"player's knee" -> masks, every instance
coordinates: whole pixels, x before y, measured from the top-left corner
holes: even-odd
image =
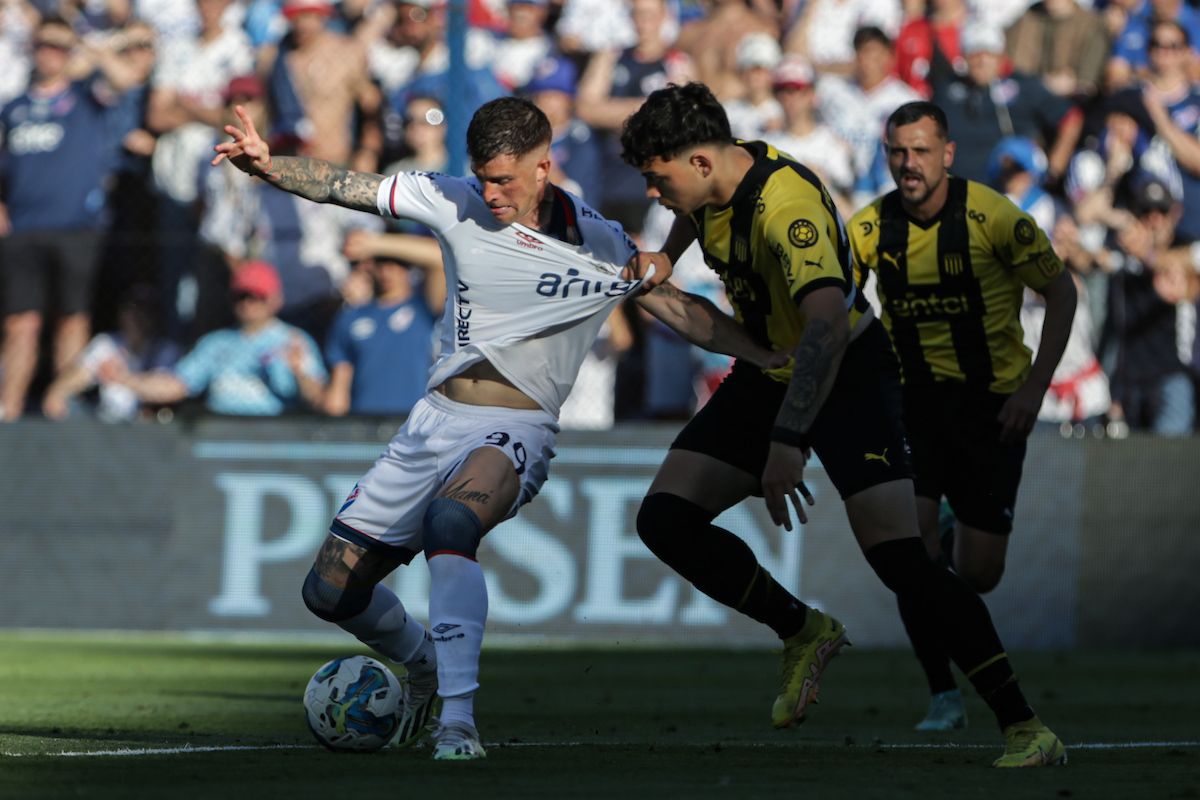
[[[658,492],[645,497],[638,512],[636,524],[639,537],[654,554],[667,561],[664,556],[676,545],[690,541],[687,532],[710,523],[714,515],[689,500],[670,493]]]
[[[301,594],[306,607],[315,615],[323,620],[336,623],[356,616],[364,611],[370,603],[373,587],[365,589],[340,588],[326,581],[319,575],[314,567],[309,572],[304,582]]]
[[[986,594],[997,587],[1004,573],[1004,564],[973,564],[969,566],[956,565],[956,571],[963,580],[978,594]]]
[[[938,567],[929,556],[920,537],[907,537],[883,542],[868,549],[864,554],[869,564],[886,587],[897,594],[912,596],[926,593],[936,584],[943,569]]]
[[[427,508],[423,518],[424,548],[427,559],[440,553],[454,554],[474,559],[483,534],[483,527],[479,518],[468,506],[454,499],[439,497],[432,501]]]

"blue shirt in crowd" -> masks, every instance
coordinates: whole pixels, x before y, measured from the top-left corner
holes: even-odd
[[[112,108],[98,99],[91,79],[72,83],[52,96],[41,96],[30,90],[8,103],[0,112],[0,177],[13,231],[66,230],[97,227],[102,224],[106,198],[105,179],[114,165],[115,145],[111,118]]]
[[[288,363],[288,350],[297,338],[303,345],[307,374],[322,381],[326,375],[318,348],[312,338],[299,329],[276,320],[258,332],[248,334],[238,329],[217,330],[202,337],[191,351],[177,363],[174,372],[187,386],[193,397],[207,390],[206,407],[215,414],[271,416],[299,406],[300,396],[298,383]]]
[[[424,393],[432,358],[434,317],[420,296],[392,305],[367,304],[343,309],[333,323],[326,345],[326,356],[331,368],[343,363],[354,366],[350,409],[352,413],[386,415],[407,413]]]

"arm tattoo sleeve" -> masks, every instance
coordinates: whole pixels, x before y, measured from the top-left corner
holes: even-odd
[[[280,156],[272,159],[271,172],[264,178],[274,185],[284,190],[315,202],[330,203],[357,210],[377,213],[376,198],[383,176],[343,169],[321,160],[303,157],[290,157]]]
[[[792,377],[776,420],[776,427],[799,433],[807,432],[821,408],[832,384],[840,354],[837,350],[832,326],[826,320],[814,319],[809,322],[794,352],[795,365]]]

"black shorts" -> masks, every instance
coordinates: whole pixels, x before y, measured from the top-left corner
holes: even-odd
[[[0,240],[0,279],[3,283],[4,314],[47,310],[47,298],[52,289],[56,298],[54,306],[60,314],[67,315],[90,311],[92,288],[99,262],[101,237],[98,231],[81,229],[60,231],[26,231],[14,233]]]
[[[918,496],[939,500],[945,497],[960,522],[973,528],[1000,535],[1010,533],[1026,447],[1024,438],[1016,443],[1001,442],[998,414],[1008,396],[968,387],[960,383],[945,381],[923,386],[906,386],[904,390],[904,419],[912,449],[916,492]]]
[[[874,321],[846,350],[831,391],[806,438],[843,499],[878,484],[912,477],[902,421],[899,367],[881,323]],[[701,453],[760,477],[771,445],[770,434],[787,387],[748,363],[737,362],[706,404],[684,428],[670,447]]]

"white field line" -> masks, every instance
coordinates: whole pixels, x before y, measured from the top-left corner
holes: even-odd
[[[13,758],[32,757],[109,757],[175,755],[222,752],[250,752],[284,750],[310,750],[321,749],[316,745],[231,745],[227,746],[188,746],[169,748],[135,748],[87,751],[67,751],[52,753],[22,753],[0,752],[0,756]],[[1068,750],[1107,750],[1189,748],[1200,747],[1200,741],[1137,741],[1133,742],[1112,742],[1068,743]],[[607,747],[650,746],[648,742],[601,743],[575,741],[571,742],[500,742],[486,743],[489,748],[572,747]],[[998,744],[926,743],[870,744],[859,745],[865,749],[994,749]],[[801,746],[794,742],[767,743],[763,742],[743,743],[729,742],[700,744],[692,746],[707,749],[717,745],[728,748],[780,748]]]

